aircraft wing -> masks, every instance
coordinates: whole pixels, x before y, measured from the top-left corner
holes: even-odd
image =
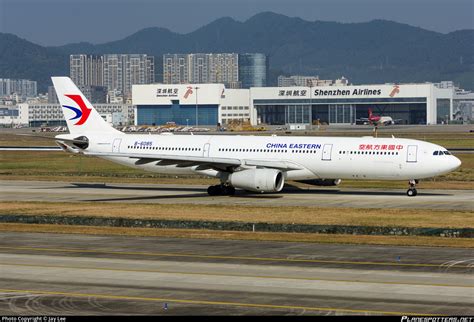
[[[175,165],[178,167],[184,167],[199,166],[197,170],[213,169],[218,170],[231,171],[236,168],[243,166],[253,166],[278,169],[286,171],[293,170],[298,170],[305,169],[301,166],[290,161],[278,161],[251,159],[209,157],[199,156],[166,155],[160,154],[148,154],[144,153],[136,154],[123,153],[87,152],[82,152],[86,155],[101,157],[125,157],[133,159],[136,159],[135,165],[140,165],[157,162],[157,165]]]

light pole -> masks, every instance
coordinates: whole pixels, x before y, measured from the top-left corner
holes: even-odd
[[[311,80],[310,85],[310,105],[309,110],[310,114],[309,112],[310,118],[310,130],[311,132],[313,128],[312,124],[313,126],[312,113],[312,92],[313,84]],[[318,127],[319,129],[319,126]]]
[[[312,113],[312,95],[313,81],[310,79],[308,79],[307,82],[307,86],[309,86],[310,90],[309,110],[309,116],[310,128],[310,132],[313,129],[312,124],[313,126]]]
[[[198,125],[198,91],[199,87],[198,88],[197,86],[193,88],[196,90],[196,107],[195,111],[196,115],[196,128]]]

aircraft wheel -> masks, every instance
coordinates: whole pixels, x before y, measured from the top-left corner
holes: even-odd
[[[407,196],[412,197],[416,196],[417,194],[417,190],[413,188],[414,189],[408,189],[407,192]]]
[[[222,193],[222,188],[221,190],[220,186],[209,186],[207,190],[207,191],[210,196],[214,196],[221,195]]]
[[[235,193],[235,188],[232,186],[226,186],[222,187],[224,188],[224,194],[227,195],[234,195]]]

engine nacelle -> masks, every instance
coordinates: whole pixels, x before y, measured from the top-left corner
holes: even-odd
[[[342,181],[341,179],[313,179],[311,180],[301,180],[297,181],[300,182],[316,186],[335,186],[339,185]]]
[[[228,180],[233,187],[255,192],[277,192],[281,191],[284,185],[284,176],[282,172],[278,170],[274,169],[249,169],[246,170],[235,172],[229,175]]]

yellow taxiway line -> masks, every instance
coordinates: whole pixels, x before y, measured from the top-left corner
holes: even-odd
[[[164,253],[144,252],[122,251],[113,251],[97,249],[96,250],[84,249],[53,248],[31,247],[16,247],[0,246],[0,249],[11,250],[25,250],[43,252],[83,253],[90,253],[114,255],[136,255],[145,256],[168,257],[196,258],[203,259],[245,260],[258,261],[292,262],[316,263],[331,264],[367,265],[380,266],[415,267],[434,267],[443,268],[443,264],[413,263],[387,262],[353,261],[324,260],[308,259],[276,258],[264,257],[235,256],[213,255],[201,255],[181,253]],[[457,265],[449,268],[473,268],[469,265]]]
[[[374,310],[335,308],[327,307],[317,307],[299,306],[266,304],[248,303],[238,302],[216,301],[196,300],[184,299],[164,298],[118,295],[87,293],[67,292],[36,290],[1,289],[0,292],[22,293],[26,293],[44,295],[69,296],[72,297],[91,297],[107,299],[142,301],[147,301],[169,303],[194,304],[199,305],[211,305],[232,306],[258,308],[277,309],[297,309],[315,311],[322,311],[354,313],[364,313],[392,315],[397,315],[401,316],[406,315],[427,315],[432,316],[433,314],[406,312],[384,311]]]

